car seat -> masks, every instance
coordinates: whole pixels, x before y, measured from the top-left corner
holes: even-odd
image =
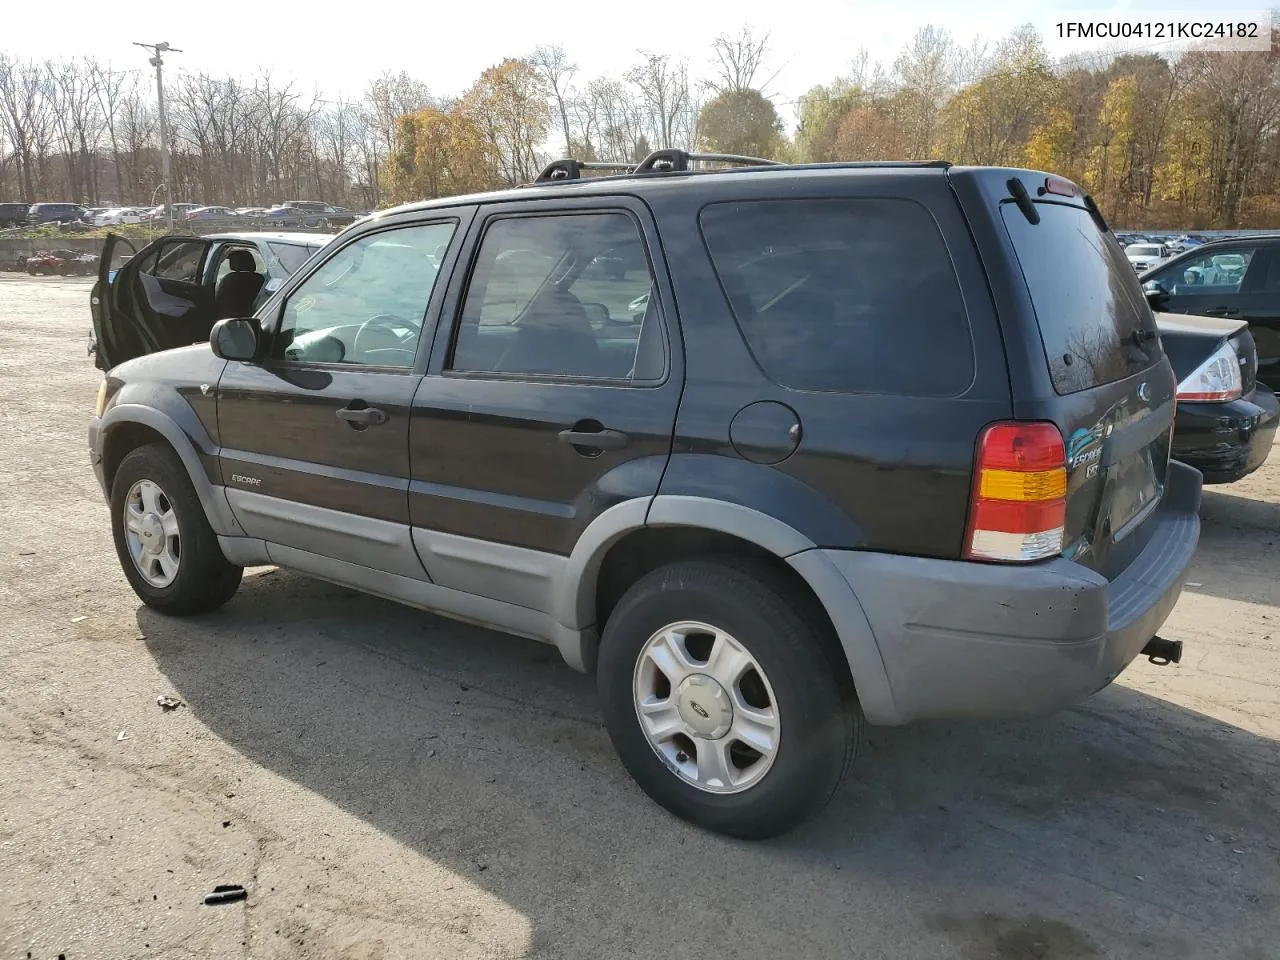
[[[265,282],[265,277],[257,272],[254,256],[249,250],[235,249],[228,254],[227,258],[231,271],[220,280],[215,288],[213,306],[213,318],[217,320],[248,315],[252,310],[255,301]]]

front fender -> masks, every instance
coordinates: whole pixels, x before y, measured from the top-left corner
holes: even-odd
[[[178,455],[185,468],[214,532],[221,536],[244,536],[244,532],[231,511],[222,485],[213,481],[221,478],[217,466],[218,448],[193,412],[188,407],[186,417],[179,413],[176,419],[170,411],[138,403],[122,402],[118,398],[99,419],[94,421],[90,431],[90,441],[95,457],[101,458],[111,446],[113,436],[133,425],[145,427],[160,435]],[[212,477],[206,464],[213,464]]]

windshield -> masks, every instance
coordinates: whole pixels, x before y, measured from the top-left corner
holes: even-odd
[[[268,244],[271,251],[276,257],[287,274],[292,274],[300,268],[318,247],[312,247],[295,244],[277,242],[273,242]]]
[[[1100,229],[1086,209],[1062,203],[1036,202],[1040,222],[1033,225],[1015,204],[1005,203],[1001,208],[1035,311],[1048,364],[1057,393],[1068,394],[1119,380],[1144,370],[1162,355],[1154,320],[1134,272],[1116,243]]]

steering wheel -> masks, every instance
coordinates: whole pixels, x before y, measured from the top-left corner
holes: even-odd
[[[416,335],[420,332],[420,325],[416,325],[390,314],[378,314],[364,322],[358,329],[353,339],[351,354],[357,356],[374,350],[410,353],[415,352],[402,346],[417,339]],[[366,344],[362,350],[362,342],[371,332],[380,332],[394,340],[396,347],[371,347]],[[396,328],[408,328],[410,333],[403,336],[396,332]]]

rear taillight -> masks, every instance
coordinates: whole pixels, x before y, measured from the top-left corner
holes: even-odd
[[[1238,399],[1242,394],[1243,384],[1240,359],[1232,343],[1228,341],[1223,344],[1177,386],[1176,397],[1185,402],[1218,402]]]
[[[979,437],[965,553],[966,559],[1013,562],[1027,562],[1057,555],[1062,551],[1066,509],[1066,453],[1061,433],[1055,424],[1044,422],[1008,422],[989,425]]]

